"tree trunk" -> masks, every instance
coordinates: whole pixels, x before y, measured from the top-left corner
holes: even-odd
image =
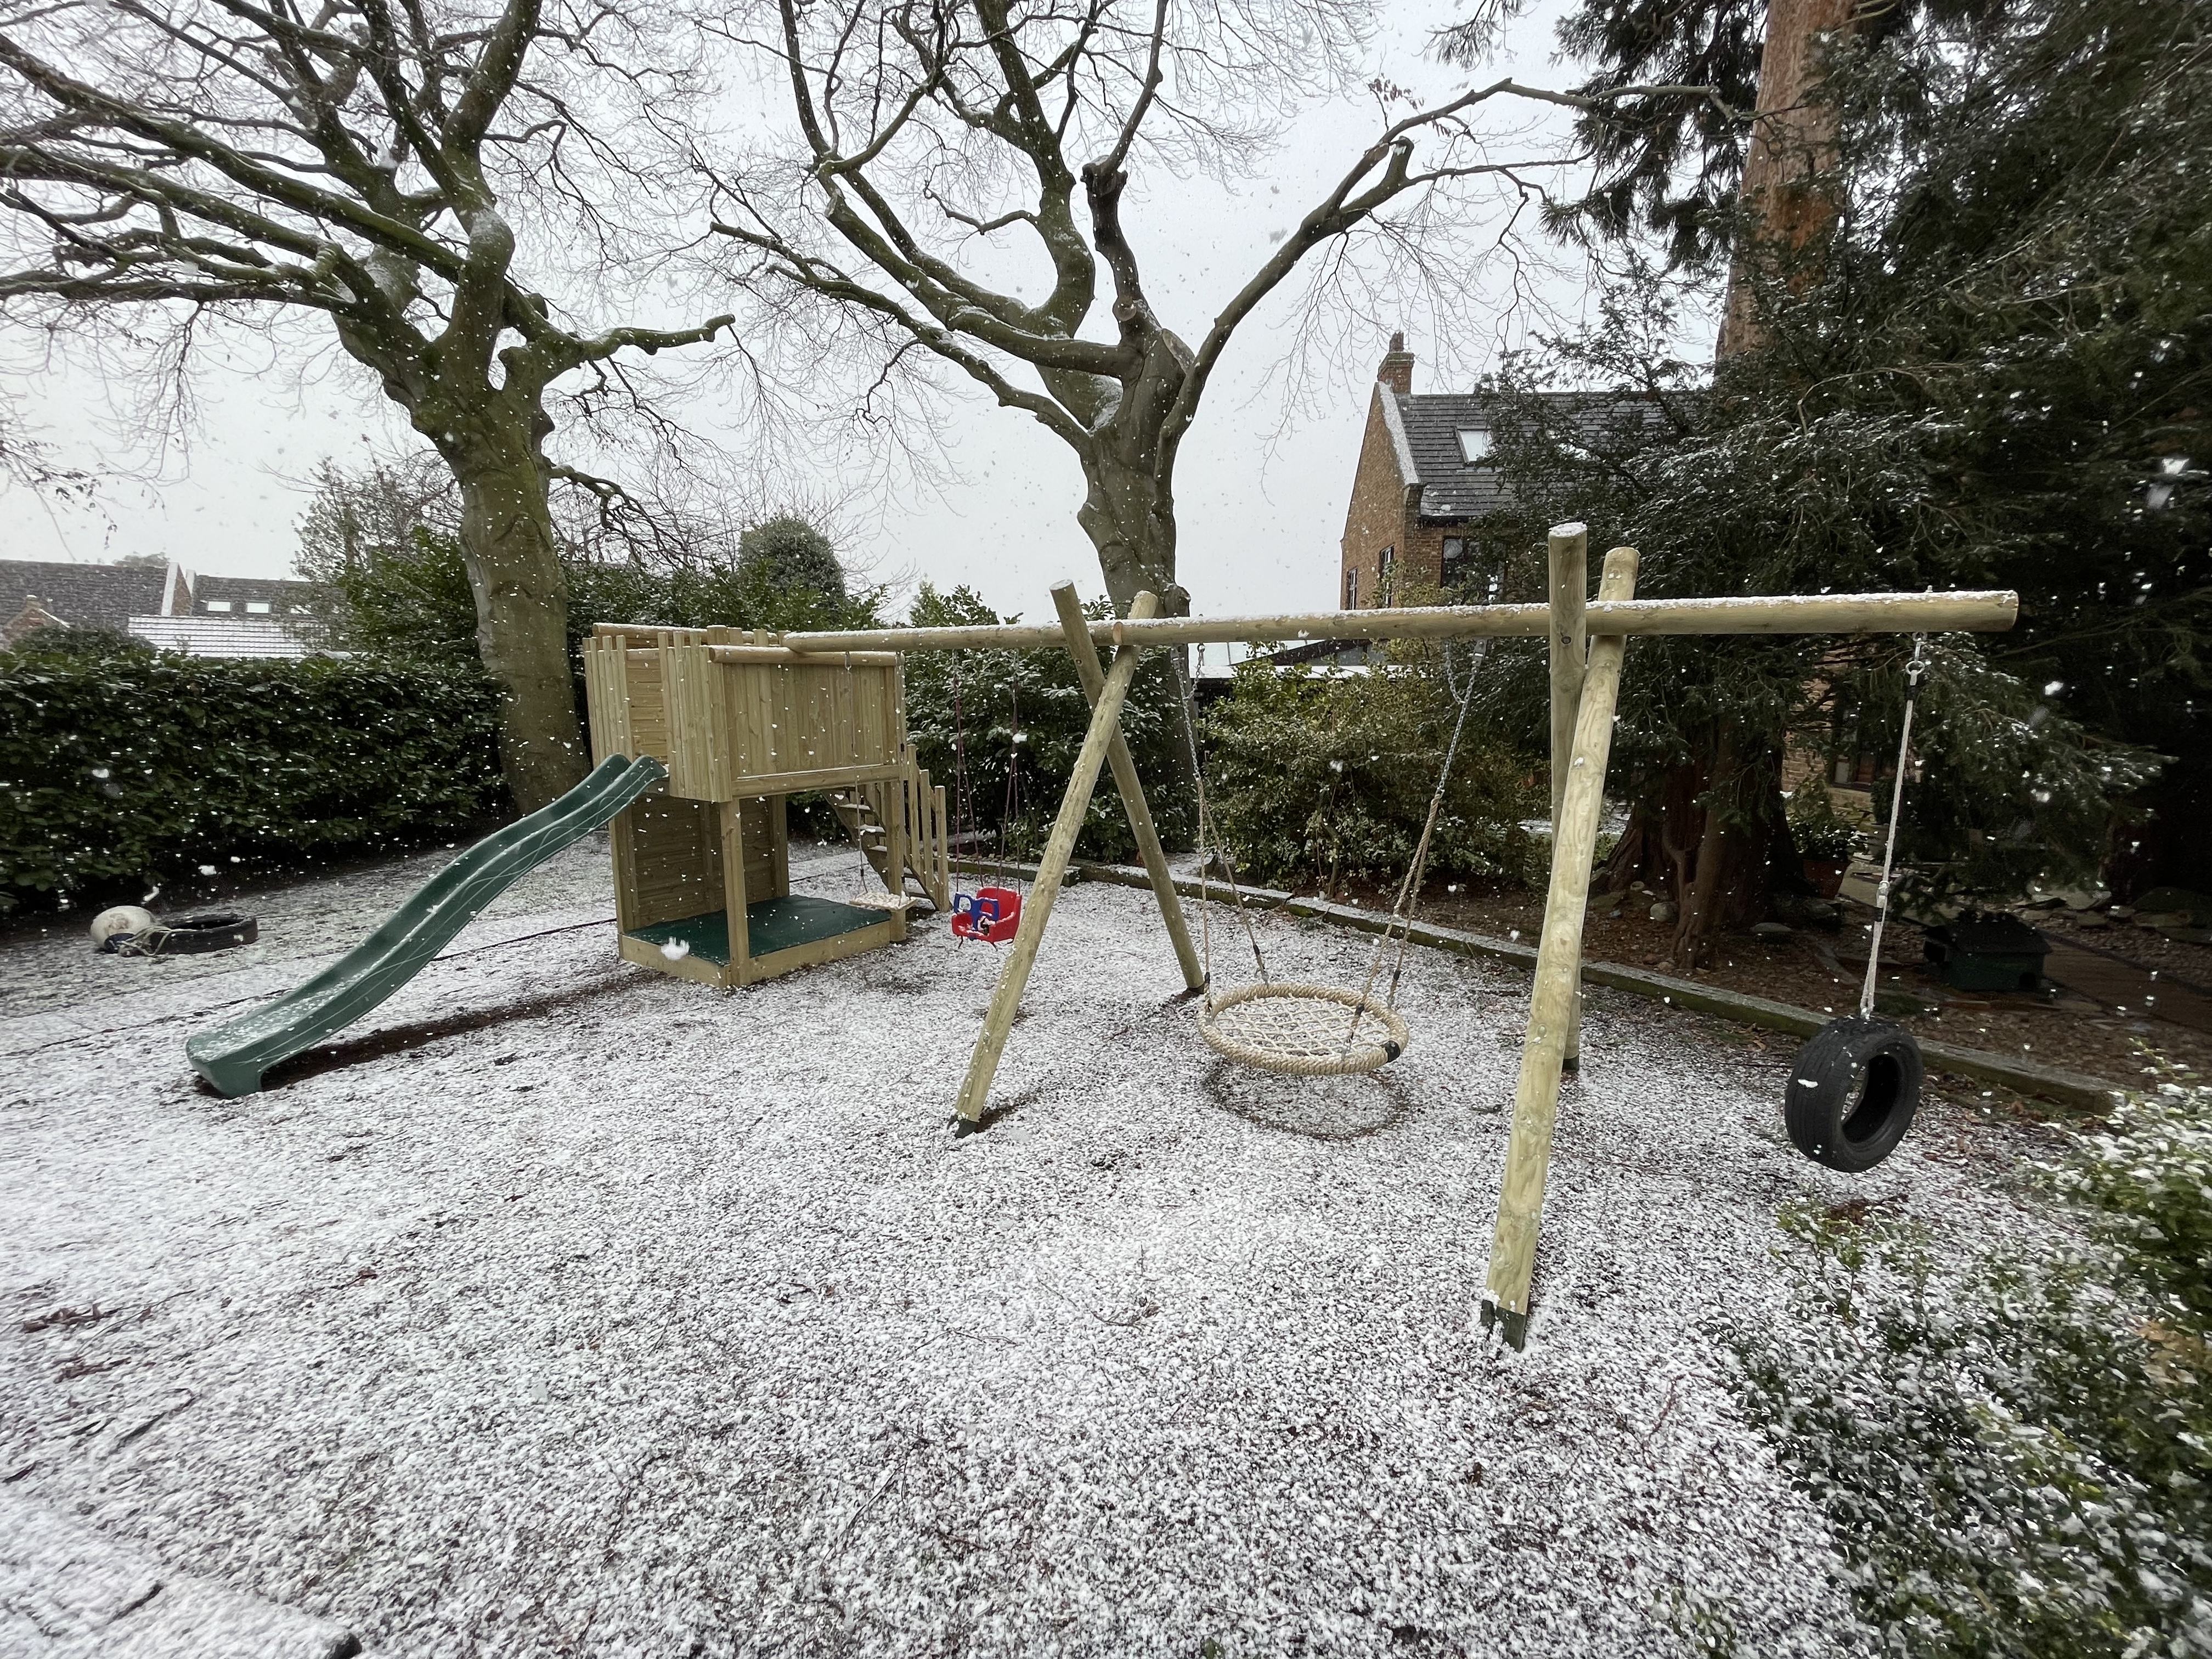
[[[1639,878],[1677,904],[1676,930],[1662,967],[1686,971],[1711,962],[1718,934],[1761,919],[1777,880],[1777,866],[1792,857],[1786,824],[1778,811],[1779,750],[1765,742],[1746,755],[1741,734],[1720,727],[1699,750],[1706,758],[1670,769],[1656,777],[1632,811],[1630,823],[1607,864],[1606,886],[1618,891]]]
[[[1732,264],[1716,357],[1723,358],[1756,349],[1762,339],[1751,271],[1763,258],[1801,248],[1834,218],[1837,204],[1814,182],[1834,164],[1838,112],[1820,90],[1820,56],[1826,44],[1850,32],[1858,21],[1866,0],[1768,0],[1753,128],[1740,189],[1748,216],[1746,246]]]
[[[1079,524],[1095,546],[1115,613],[1126,617],[1137,592],[1149,590],[1162,598],[1162,615],[1186,615],[1188,605],[1171,605],[1170,589],[1181,592],[1176,582],[1176,538],[1171,486],[1156,474],[1156,445],[1138,443],[1139,455],[1133,459],[1121,452],[1132,445],[1109,428],[1093,453],[1081,457],[1088,490],[1077,514]]]
[[[1673,767],[1639,804],[1608,867],[1609,884],[1619,888],[1638,876],[1665,887],[1679,908],[1668,965],[1687,970],[1710,960],[1717,933],[1760,918],[1773,884],[1775,859],[1792,856],[1781,805],[1778,747],[1761,734],[1717,726],[1693,757]],[[1817,182],[1834,164],[1838,115],[1819,85],[1825,46],[1857,27],[1866,0],[1769,0],[1760,67],[1755,125],[1741,188],[1747,212],[1746,240],[1731,267],[1716,360],[1755,350],[1763,343],[1753,275],[1763,264],[1801,250],[1834,218],[1836,204]]]
[[[1092,453],[1080,455],[1089,489],[1078,513],[1078,522],[1095,546],[1115,612],[1125,617],[1139,591],[1158,595],[1161,616],[1187,616],[1190,608],[1188,593],[1176,580],[1176,530],[1171,486],[1157,476],[1157,443],[1118,437],[1109,428]],[[1196,785],[1190,746],[1179,738],[1166,749],[1167,775],[1149,781],[1148,792],[1169,844],[1194,839]],[[1189,696],[1192,664],[1188,651],[1180,648],[1178,692]],[[1187,711],[1171,714],[1179,731]],[[1135,448],[1141,459],[1132,463],[1126,451]],[[1194,835],[1184,836],[1177,822],[1188,824]]]
[[[522,436],[502,428],[453,440],[449,457],[461,487],[461,538],[465,565],[476,602],[479,653],[484,668],[504,689],[501,714],[502,769],[518,808],[527,813],[550,802],[580,781],[587,769],[567,642],[565,578],[558,558],[535,434]]]

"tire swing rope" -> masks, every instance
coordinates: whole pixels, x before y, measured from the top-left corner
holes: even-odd
[[[1796,1147],[1814,1161],[1847,1173],[1863,1172],[1886,1158],[1908,1132],[1917,1108],[1925,1067],[1916,1038],[1905,1027],[1874,1015],[1882,941],[1890,909],[1896,849],[1918,686],[1924,672],[1925,636],[1917,636],[1907,672],[1907,690],[1886,843],[1865,971],[1856,1014],[1832,1020],[1806,1042],[1794,1060],[1784,1103],[1784,1126]]]
[[[1892,810],[1886,839],[1868,963],[1859,1002],[1859,1018],[1869,1020],[1873,1018],[1882,939],[1889,914],[1894,859],[1916,708],[1917,687],[1924,670],[1925,635],[1916,635],[1913,654],[1907,666],[1907,691],[1893,782]]]

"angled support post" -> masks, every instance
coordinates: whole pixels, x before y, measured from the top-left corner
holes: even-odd
[[[1158,902],[1162,917],[1189,991],[1204,990],[1206,977],[1173,884],[1171,873],[1129,747],[1117,721],[1106,754],[1137,847]],[[1095,710],[1100,701],[1106,679],[1073,584],[1063,581],[1050,590],[1085,697]]]
[[[994,1074],[1031,970],[1045,926],[1063,882],[1100,772],[1106,758],[1141,656],[1141,646],[1126,645],[1118,647],[1094,708],[1093,715],[1019,921],[959,1094],[957,1108],[964,1129],[980,1128]],[[1130,617],[1141,621],[1157,613],[1158,596],[1140,592],[1131,606]]]
[[[1562,849],[1561,816],[1587,663],[1588,535],[1585,526],[1577,521],[1553,526],[1547,537],[1550,606],[1548,635],[1550,672],[1552,844],[1554,871]],[[1566,1033],[1562,1070],[1571,1074],[1579,1072],[1579,981],[1576,1003]]]
[[[1578,1000],[1581,948],[1626,640],[1612,635],[1591,641],[1559,814],[1554,820],[1554,853],[1488,1273],[1483,1322],[1502,1324],[1506,1340],[1518,1349],[1525,1340],[1534,1254],[1557,1111],[1562,1065]],[[1607,553],[1600,599],[1628,599],[1633,593],[1638,554],[1621,547]]]

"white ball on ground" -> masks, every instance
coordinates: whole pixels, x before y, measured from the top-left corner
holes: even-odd
[[[139,906],[124,905],[112,907],[100,913],[91,924],[90,933],[95,946],[104,945],[112,937],[118,934],[143,934],[154,927],[155,920],[149,912]]]

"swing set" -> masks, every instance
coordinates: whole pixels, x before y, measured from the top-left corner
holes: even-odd
[[[1224,851],[1213,847],[1187,684],[1176,674],[1200,795],[1200,935],[1194,943],[1120,721],[1144,650],[1298,639],[1464,641],[1546,635],[1551,643],[1553,860],[1482,1312],[1517,1347],[1524,1341],[1537,1234],[1563,1073],[1578,1067],[1582,939],[1626,645],[1635,635],[1924,633],[2008,630],[2017,617],[2015,593],[1984,592],[1636,599],[1637,552],[1612,550],[1591,602],[1584,526],[1567,523],[1551,532],[1549,604],[1399,608],[1233,617],[1160,617],[1158,596],[1142,592],[1121,620],[1087,619],[1071,582],[1052,589],[1058,626],[1012,623],[734,636],[735,631],[601,628],[586,659],[595,756],[654,754],[670,765],[664,807],[711,802],[721,814],[719,862],[696,850],[687,875],[646,799],[617,820],[614,853],[624,957],[682,974],[691,957],[665,962],[652,931],[724,888],[723,908],[677,923],[726,944],[720,968],[686,975],[739,984],[904,938],[904,909],[817,917],[813,938],[754,956],[749,936],[779,924],[791,901],[773,795],[808,787],[863,792],[885,846],[878,870],[891,895],[915,878],[962,936],[1008,945],[957,1100],[962,1128],[983,1127],[991,1086],[1100,775],[1109,767],[1206,1042],[1230,1059],[1294,1076],[1370,1072],[1395,1060],[1412,1038],[1395,1005],[1427,854],[1467,715],[1464,697],[1422,834],[1360,988],[1273,980]],[[899,653],[1060,647],[1068,649],[1093,714],[1026,896],[1000,881],[952,896],[943,790],[918,771],[906,738]],[[1862,1016],[1818,1033],[1800,1055],[1787,1115],[1791,1134],[1809,1154],[1843,1169],[1863,1168],[1887,1152],[1911,1119],[1919,1056],[1897,1052],[1898,1030]],[[1256,981],[1224,989],[1212,982],[1208,866],[1217,854],[1255,958]],[[968,816],[963,735],[956,740],[956,813]],[[863,672],[872,677],[871,696],[839,696]],[[698,848],[717,845],[704,821],[688,830]]]

